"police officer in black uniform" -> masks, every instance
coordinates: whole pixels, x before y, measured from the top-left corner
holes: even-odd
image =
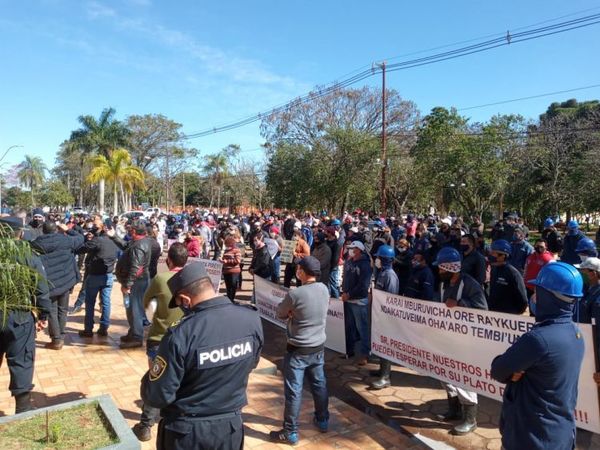
[[[2,261],[2,265],[6,263],[15,263],[25,265],[39,273],[37,287],[31,298],[24,298],[21,306],[14,306],[6,311],[0,309],[0,366],[5,354],[10,375],[10,381],[9,388],[16,401],[16,414],[32,409],[30,393],[34,386],[33,382],[35,350],[35,340],[36,330],[40,331],[46,327],[50,304],[49,291],[44,268],[39,257],[28,254],[28,243],[25,251],[10,261]],[[15,217],[0,218],[0,239],[23,239],[24,227],[22,219]],[[11,294],[0,292],[0,300],[6,295]],[[0,270],[6,270],[10,274],[10,268],[1,267]]]
[[[187,266],[169,280],[168,284],[173,297],[168,307],[181,307],[185,314],[179,323],[173,325],[162,340],[152,367],[142,379],[141,394],[144,403],[161,410],[161,421],[158,428],[157,450],[200,449],[243,449],[244,435],[241,410],[247,403],[246,392],[249,373],[258,363],[263,343],[262,325],[258,313],[251,307],[234,304],[225,296],[216,296],[207,272],[201,263],[195,263]]]

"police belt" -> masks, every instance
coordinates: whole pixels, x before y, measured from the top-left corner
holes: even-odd
[[[241,409],[236,411],[213,415],[206,415],[202,413],[190,413],[170,414],[163,417],[164,419],[169,420],[176,420],[180,418],[193,418],[201,421],[204,420],[217,420],[236,417],[241,415]]]

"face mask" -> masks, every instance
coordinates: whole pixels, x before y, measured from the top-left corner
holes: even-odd
[[[444,281],[442,282],[450,281],[453,275],[451,272],[444,272],[439,274],[440,280]]]
[[[404,253],[408,250],[407,249],[403,247],[399,247],[398,250],[399,253]]]
[[[589,257],[589,256],[584,254],[580,254],[579,257],[582,263],[586,261]]]
[[[537,253],[541,254],[545,252],[545,248],[541,247],[536,247],[536,249],[535,249]]]
[[[573,230],[569,230],[568,233],[569,235],[573,236],[577,234],[577,229],[571,229]]]
[[[469,251],[471,247],[469,245],[465,244],[461,244],[460,247],[461,252],[464,253],[465,253]]]
[[[190,313],[191,309],[189,306],[180,305],[179,307],[181,311],[182,311],[184,315],[188,315]]]
[[[275,239],[276,235],[276,233],[269,233],[270,237],[273,239]]]
[[[380,259],[378,257],[375,261],[375,267],[379,269],[381,269],[382,265],[382,263]]]
[[[583,282],[585,285],[589,285],[590,284],[589,275],[587,272],[581,272],[581,277],[582,275]]]
[[[31,224],[32,224],[33,227],[36,228],[40,225],[41,221],[37,219],[33,219]]]
[[[418,268],[420,267],[420,263],[417,261],[412,261],[412,263],[411,263],[413,268]]]
[[[498,261],[497,257],[493,255],[489,255],[488,258],[489,263],[492,264],[497,262]]]

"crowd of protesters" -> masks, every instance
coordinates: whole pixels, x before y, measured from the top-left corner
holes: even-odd
[[[154,216],[133,221],[118,217],[54,215],[35,209],[24,235],[45,265],[50,288],[49,332],[52,339],[45,347],[59,351],[63,346],[67,311],[75,315],[85,306],[84,328],[78,334],[85,338],[93,338],[95,303],[100,295],[101,314],[97,336],[107,336],[110,324],[111,296],[114,277],[119,282],[130,330],[120,340],[121,348],[142,347],[148,321],[146,311],[153,299],[157,302],[147,343],[149,363],[155,355],[157,346],[172,321],[179,319],[182,313],[165,307],[171,297],[166,282],[185,265],[188,258],[213,259],[222,262],[227,297],[233,302],[241,288],[246,252],[250,249],[252,256],[247,272],[286,287],[319,282],[326,286],[329,296],[343,301],[346,331],[346,357],[362,367],[370,361],[370,292],[372,285],[386,292],[429,301],[442,301],[448,305],[535,316],[540,297],[545,297],[544,304],[556,303],[554,310],[576,321],[587,323],[600,319],[600,260],[596,249],[600,231],[596,235],[596,242],[585,235],[575,219],[563,224],[549,218],[545,220],[540,238],[529,241],[529,227],[515,214],[508,214],[487,230],[478,216],[467,221],[460,217],[418,216],[381,217],[358,211],[337,216],[268,212],[245,215],[223,215],[210,211]],[[440,418],[459,421],[452,431],[460,435],[469,433],[477,427],[477,394],[447,383],[448,411]],[[582,276],[581,294],[542,291],[548,286],[536,282],[547,266],[559,261]],[[158,412],[145,405],[141,422],[133,430],[142,441],[150,438],[150,428],[158,418]],[[370,389],[382,389],[390,386],[391,362],[380,358],[380,367]],[[284,264],[281,260],[285,241],[293,241],[293,260]],[[166,247],[168,251],[166,275],[157,276],[159,259]],[[495,378],[505,383],[509,374],[497,361]],[[68,309],[69,296],[80,280],[81,288],[74,305]],[[274,437],[277,441],[290,442],[296,439],[284,430]],[[326,407],[321,407],[318,419],[320,428],[325,429]],[[291,304],[281,314],[286,315],[294,308]],[[511,382],[517,383],[522,376],[517,374]],[[26,223],[26,212],[18,216]]]

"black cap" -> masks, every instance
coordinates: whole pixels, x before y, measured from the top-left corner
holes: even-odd
[[[169,303],[169,308],[176,308],[177,306],[175,299],[177,295],[182,289],[191,284],[202,279],[211,279],[202,263],[196,262],[186,266],[167,281],[167,284],[171,292],[172,297]]]
[[[40,215],[41,216],[45,216],[44,212],[42,208],[34,208],[32,212],[32,216]]]
[[[318,259],[312,256],[306,256],[299,261],[298,264],[307,274],[312,276],[316,276],[320,275],[321,270],[320,263]]]
[[[11,217],[4,217],[0,218],[0,223],[4,224],[15,230],[23,229],[24,227],[23,221],[21,218],[13,216],[9,216]]]

